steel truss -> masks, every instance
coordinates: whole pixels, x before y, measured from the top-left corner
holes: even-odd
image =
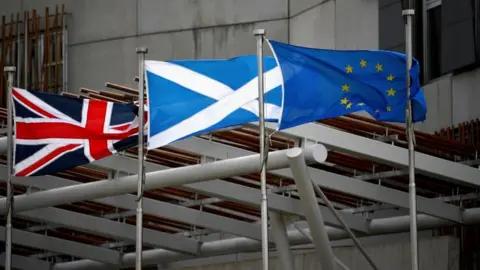
[[[15,179],[13,184],[42,190],[15,196],[15,217],[109,237],[134,243],[134,226],[107,219],[57,208],[61,204],[87,200],[128,210],[135,210],[135,196],[127,193],[135,191],[135,174],[121,178],[84,184],[64,178],[51,176]],[[196,153],[213,162],[171,169],[165,166],[149,162],[145,164],[147,172],[146,190],[162,187],[178,187],[216,198],[253,206],[259,206],[260,195],[257,189],[227,182],[219,179],[259,172],[259,156],[250,151],[232,146],[199,138],[192,138],[172,144],[173,148]],[[199,226],[215,231],[222,231],[238,237],[228,239],[204,242],[181,236],[148,229],[145,230],[145,245],[154,249],[144,251],[144,264],[155,264],[177,260],[256,250],[260,248],[260,228],[258,223],[252,223],[191,208],[173,203],[144,198],[144,213]],[[323,145],[307,146],[304,150],[307,164],[323,163],[327,157],[325,146],[330,150],[339,150],[402,169],[407,166],[407,154],[405,149],[377,141],[357,136],[316,124],[308,124],[282,133],[298,140],[307,140]],[[102,247],[78,243],[15,228],[12,243],[87,259],[54,264],[54,269],[104,269],[109,265],[132,266],[135,260],[135,253],[121,254],[117,251]],[[404,208],[408,206],[408,196],[405,192],[312,167],[307,167],[307,173],[319,186],[378,202]],[[440,200],[418,196],[418,221],[419,228],[427,229],[451,226],[455,224],[471,224],[480,223],[480,209],[475,208],[462,210],[458,207]],[[420,153],[416,153],[417,169],[423,174],[466,186],[480,186],[480,171],[471,167]],[[366,235],[386,234],[408,230],[408,216],[369,220],[359,215],[353,215],[349,209],[342,209],[340,213],[351,229]],[[308,218],[299,200],[271,192],[268,196],[270,211],[283,214]],[[270,174],[293,179],[286,154],[288,150],[270,152],[268,167]],[[96,162],[94,165],[108,169],[130,173],[136,173],[136,160],[122,156],[113,156]],[[348,237],[331,213],[325,207],[319,206],[324,222],[329,226],[326,231],[330,240],[342,239]],[[291,245],[308,243],[309,239],[297,231],[288,231],[287,236]],[[0,199],[0,211],[5,210],[5,199]],[[4,149],[5,141],[0,137],[0,153]],[[37,269],[49,266],[41,259]],[[0,166],[0,173],[6,174],[5,166]],[[17,255],[13,259],[13,263],[18,260]],[[34,262],[38,259],[28,258]]]

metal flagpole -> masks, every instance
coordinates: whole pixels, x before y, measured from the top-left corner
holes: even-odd
[[[411,84],[410,70],[412,65],[412,57],[413,52],[412,47],[413,40],[412,39],[412,24],[415,11],[414,10],[413,0],[406,0],[403,9],[402,14],[405,18],[406,51],[407,58],[406,73],[407,100],[406,117],[406,127],[408,142],[409,172],[409,186],[410,208],[410,224],[411,258],[411,262],[412,270],[418,270],[418,247],[417,224],[416,186],[415,185],[415,161],[414,138],[414,133],[412,115],[411,92],[410,86]]]
[[[144,47],[140,47],[136,49],[138,55],[139,67],[139,81],[138,85],[139,97],[139,104],[138,117],[139,121],[138,136],[138,171],[137,194],[136,226],[136,259],[135,270],[142,270],[143,225],[143,212],[142,208],[143,204],[143,190],[145,178],[144,171],[144,101],[144,67],[145,55],[148,51],[148,49]]]
[[[253,33],[257,38],[257,52],[258,70],[259,112],[260,140],[260,151],[261,173],[261,213],[262,247],[262,256],[263,270],[268,270],[269,261],[268,238],[268,216],[267,193],[266,179],[265,138],[264,106],[264,91],[263,68],[263,45],[266,32],[264,29],[256,29]]]
[[[12,66],[4,67],[4,72],[7,76],[7,178],[7,214],[6,219],[5,254],[5,270],[12,270],[12,224],[13,202],[13,188],[11,183],[12,179],[13,163],[13,121],[12,96],[13,78],[16,71],[16,67]]]

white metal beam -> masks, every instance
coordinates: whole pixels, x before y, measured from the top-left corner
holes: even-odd
[[[322,269],[329,270],[335,270],[336,266],[335,267],[334,255],[323,219],[322,213],[320,211],[315,205],[316,201],[316,197],[311,181],[308,176],[306,164],[301,159],[303,158],[301,150],[289,152],[288,156],[291,168],[300,196],[300,200],[306,213],[306,220],[309,226],[312,240],[315,245]]]
[[[357,196],[364,198],[405,208],[409,207],[408,193],[385,187],[368,183],[353,179],[340,175],[309,167],[309,173],[313,180],[322,187]],[[177,142],[172,146],[186,151],[190,151],[212,157],[218,159],[222,159],[228,157],[240,157],[246,155],[251,155],[253,152],[198,138],[190,138],[190,139]],[[426,214],[460,223],[462,223],[461,214],[461,209],[453,205],[449,204],[433,199],[417,196],[417,205],[418,211]],[[269,172],[287,178],[292,178],[292,174],[290,169],[282,169]],[[374,144],[384,145],[395,148],[394,151],[401,148],[395,147],[369,139],[364,139]],[[476,170],[470,167],[446,161],[449,164],[453,164],[477,171],[480,178],[480,170]],[[426,156],[435,159],[445,161],[431,156]],[[345,133],[346,135],[353,136],[352,134]],[[374,152],[371,149],[369,153]],[[361,139],[362,137],[356,136]]]
[[[146,198],[144,198],[143,205],[143,213],[160,217],[165,217],[174,220],[190,224],[194,224],[203,227],[253,239],[260,240],[261,238],[259,225],[241,221],[231,218],[221,216],[177,205]],[[52,176],[42,176],[40,177],[14,178],[14,184],[42,189],[52,189],[77,185],[82,183],[71,180]],[[108,197],[92,200],[92,201],[120,208],[132,210],[136,209],[135,195],[127,194]],[[4,174],[3,170],[5,169],[5,165],[0,165],[0,175]],[[170,244],[167,241],[165,245]]]
[[[201,193],[234,201],[251,205],[258,205],[260,202],[260,194],[257,189],[247,187],[230,183],[222,180],[213,180],[205,182],[186,185],[183,187]],[[305,217],[305,211],[299,200],[290,198],[276,194],[268,193],[268,205],[269,209],[280,212],[297,215]],[[365,218],[347,213],[339,213],[351,229],[363,232],[368,232],[368,222]],[[318,205],[324,218],[325,224],[336,227],[343,227],[327,207]]]
[[[28,257],[12,254],[12,266],[14,269],[27,270],[49,270],[53,267],[52,263],[46,261]],[[5,267],[5,253],[1,253],[0,256],[0,266]]]
[[[117,265],[120,261],[121,255],[116,251],[85,244],[39,234],[25,231],[13,228],[12,231],[12,240],[14,244],[22,245],[23,246],[46,250],[59,253],[92,260],[112,265]],[[5,235],[0,233],[0,240],[5,241]],[[0,226],[1,231],[5,230],[6,227]]]
[[[408,153],[407,149],[402,148],[345,132],[319,124],[309,123],[279,132],[277,133],[300,138],[305,138],[322,144],[330,149],[337,150],[359,156],[385,164],[400,168],[408,168]],[[440,179],[454,183],[476,187],[480,186],[480,170],[464,165],[421,153],[415,152],[415,163],[416,171],[425,175]],[[268,126],[273,129],[273,124]]]
[[[255,189],[242,186],[219,180],[206,181],[206,182],[184,185],[184,188],[207,195],[246,204],[258,206],[260,202],[260,193]],[[304,216],[304,211],[298,200],[288,198],[280,195],[268,193],[269,208],[276,211],[303,216]],[[95,162],[95,164],[111,169],[120,168],[123,172],[133,173],[137,170],[134,165],[135,163],[133,159],[119,156],[112,156]],[[353,215],[346,213],[339,213],[350,226],[352,229],[364,232],[367,230],[366,221],[363,217]],[[341,227],[341,225],[331,212],[325,206],[319,206],[325,218],[326,224],[337,227]],[[156,164],[145,162],[146,171],[156,171],[168,169],[168,167]]]
[[[135,234],[136,230],[135,226],[89,215],[74,212],[52,207],[22,212],[17,213],[16,216],[35,221],[50,223],[80,231],[128,241],[135,241]],[[198,241],[181,236],[166,233],[150,229],[144,228],[144,243],[154,247],[158,247],[185,253],[194,254],[198,252],[200,243]]]
[[[107,180],[91,182],[79,185],[42,191],[26,195],[19,195],[14,198],[16,211],[24,211],[74,202],[88,200],[133,192],[136,188],[137,180],[136,174],[131,176],[123,177],[114,181]],[[261,164],[258,154],[251,156],[214,162],[206,164],[189,166],[147,173],[146,175],[145,190],[149,190],[172,186],[176,186],[205,181],[212,179],[222,178],[250,174],[259,171]],[[268,153],[268,160],[267,169],[272,170],[288,167],[286,154],[288,150],[282,150]],[[327,150],[322,145],[317,145],[304,149],[307,163],[324,162],[327,155]],[[0,211],[5,211],[6,199],[0,199]]]
[[[317,185],[328,189],[337,191],[388,204],[405,208],[409,208],[408,195],[406,192],[401,191],[370,183],[345,176],[308,167],[308,174]],[[417,208],[419,212],[459,223],[463,223],[462,216],[462,209],[454,205],[445,203],[439,200],[426,198],[421,196],[417,196]],[[286,176],[292,174],[286,169],[282,169],[274,172]]]
[[[202,245],[200,253],[197,258],[242,252],[247,252],[258,251],[260,248],[260,242],[255,240],[240,238],[232,238],[210,242],[206,242]],[[409,215],[397,217],[374,219],[369,223],[369,227],[370,235],[374,235],[389,234],[409,231]],[[190,259],[187,255],[172,252],[159,249],[144,251],[143,256],[145,265],[155,265],[159,263],[165,263]],[[90,260],[81,260],[77,261],[54,264],[54,270],[105,270],[104,264]],[[449,221],[421,214],[417,216],[418,220],[418,230],[424,230],[445,227],[454,226],[455,224]],[[310,244],[310,239],[306,238],[302,233],[295,229],[287,232],[289,240],[291,245]],[[480,208],[466,209],[463,214],[466,224],[476,224],[480,223]],[[336,228],[328,227],[327,230],[330,240],[338,240],[348,238],[348,234],[344,231]],[[122,259],[123,265],[126,267],[133,265],[135,261],[135,252],[123,255]]]

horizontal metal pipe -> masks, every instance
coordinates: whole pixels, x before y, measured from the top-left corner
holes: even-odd
[[[240,252],[248,252],[259,251],[262,242],[246,238],[232,238],[222,240],[207,242],[200,247],[200,252],[195,258],[215,256]],[[390,218],[374,219],[369,223],[370,235],[376,235],[398,233],[409,231],[409,215]],[[143,252],[144,265],[153,265],[167,262],[178,261],[193,258],[185,254],[159,249],[154,249]],[[109,269],[108,265],[90,260],[80,260],[72,262],[58,263],[54,265],[53,270],[102,270]],[[454,223],[441,219],[421,214],[418,217],[418,229],[423,230],[443,227],[454,226]],[[311,241],[296,229],[288,231],[288,237],[291,245],[298,245],[311,243]],[[466,209],[463,214],[466,224],[476,224],[480,223],[480,208],[473,208],[471,209]],[[348,234],[343,230],[330,227],[326,227],[330,241],[345,239],[349,238]],[[122,255],[121,262],[123,267],[128,267],[133,265],[135,261],[135,252]],[[303,230],[309,233],[309,230]]]
[[[246,175],[260,172],[260,156],[258,154],[248,156],[218,161],[206,164],[202,164],[169,169],[147,173],[146,177],[145,190],[149,190],[167,187],[177,186],[199,182],[241,175]],[[112,196],[134,192],[137,184],[137,175],[131,175],[114,181],[108,180],[97,181],[78,185],[59,188],[42,191],[31,194],[18,195],[14,197],[15,205],[15,212],[18,212],[82,201]],[[287,152],[294,149],[282,150],[269,153],[267,168],[269,170],[275,170],[288,167]],[[323,145],[315,145],[304,150],[306,163],[325,162],[328,153],[326,149]],[[0,214],[4,214],[6,206],[6,198],[0,199]]]

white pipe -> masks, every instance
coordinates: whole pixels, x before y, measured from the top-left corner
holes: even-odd
[[[231,238],[222,240],[207,242],[200,247],[200,252],[195,258],[214,256],[243,252],[258,252],[261,247],[261,241],[244,238]],[[409,231],[409,224],[410,218],[408,215],[399,217],[376,219],[372,220],[369,224],[370,235],[375,235],[399,233]],[[154,249],[143,252],[144,266],[183,260],[194,258],[185,254],[159,249]],[[53,270],[104,270],[111,266],[90,260],[79,260],[71,262],[59,263],[54,265]],[[443,227],[456,226],[455,223],[434,217],[421,214],[418,217],[418,226],[419,230],[433,229]],[[464,210],[463,217],[466,225],[480,224],[480,208],[472,208]],[[291,245],[299,245],[311,243],[310,239],[305,236],[295,228],[287,233]],[[327,232],[331,241],[345,239],[349,238],[349,235],[343,230],[331,227],[327,227]],[[122,267],[128,267],[133,266],[135,261],[135,252],[124,254],[121,259]],[[310,234],[310,230],[304,229],[306,233]],[[112,269],[119,269],[117,267]]]
[[[169,169],[147,173],[144,189],[149,190],[182,185],[205,181],[255,173],[260,170],[261,162],[258,154],[248,156],[214,162],[206,164],[202,164]],[[135,192],[137,185],[137,175],[132,175],[113,181],[105,180],[37,192],[30,194],[19,195],[14,197],[15,203],[15,211],[20,212],[39,208],[55,206],[70,203],[118,195]],[[268,154],[267,170],[275,170],[288,167],[287,152],[294,149],[277,151]],[[321,162],[325,161],[328,153],[326,149],[323,145],[316,145],[305,149],[305,154],[306,162],[310,163]],[[0,201],[0,214],[5,213],[6,199],[2,198]]]
[[[288,236],[284,219],[282,214],[277,212],[271,211],[270,214],[272,232],[278,254],[279,259],[282,265],[283,270],[295,270],[294,266],[292,253],[290,247]]]
[[[311,235],[317,251],[322,269],[327,270],[335,270],[336,268],[333,251],[330,245],[330,243],[324,222],[310,179],[307,174],[307,166],[304,161],[304,157],[301,149],[297,148],[298,149],[293,149],[287,153],[287,155],[297,188],[302,206],[305,212],[305,217],[310,229]]]

